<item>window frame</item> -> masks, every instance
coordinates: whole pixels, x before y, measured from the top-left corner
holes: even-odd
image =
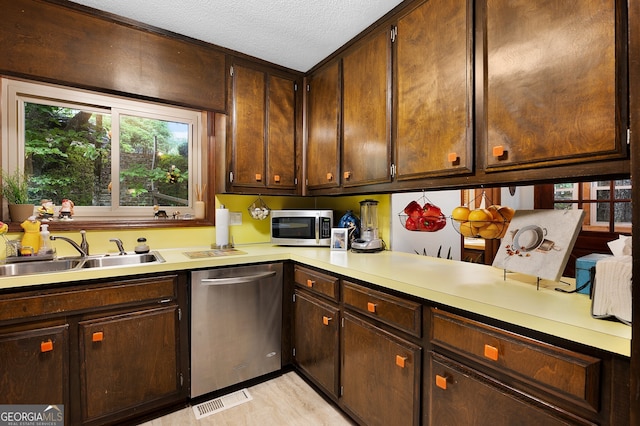
[[[0,109],[2,113],[2,169],[9,173],[24,164],[24,143],[17,143],[24,134],[24,122],[19,118],[24,108],[24,101],[47,102],[57,105],[83,106],[90,110],[102,111],[116,109],[122,114],[129,114],[171,121],[177,118],[181,121],[189,123],[192,135],[189,148],[190,163],[189,170],[189,207],[175,208],[182,213],[194,213],[193,207],[196,200],[195,191],[196,185],[209,188],[204,196],[207,214],[206,219],[195,220],[173,219],[169,211],[169,219],[154,219],[151,207],[134,207],[122,208],[115,215],[110,207],[106,207],[109,211],[104,213],[100,212],[96,215],[96,207],[83,207],[90,213],[83,218],[82,208],[77,207],[80,211],[72,221],[53,221],[56,230],[95,229],[111,229],[124,226],[128,228],[169,227],[182,226],[205,226],[213,224],[214,189],[213,174],[207,173],[210,154],[215,147],[209,146],[213,139],[207,136],[208,120],[214,116],[202,111],[176,106],[62,86],[16,79],[2,78]],[[2,200],[2,218],[7,219],[6,201]],[[10,223],[10,230],[14,231],[14,226]],[[113,185],[115,193],[117,185]],[[15,230],[19,230],[19,226],[15,226]]]
[[[584,209],[586,214],[583,231],[625,234],[631,232],[631,222],[615,222],[614,208],[617,203],[630,203],[631,199],[615,199],[615,189],[631,188],[631,185],[616,185],[616,181],[622,179],[603,179],[595,181],[573,182],[572,195],[571,199],[556,199],[556,195],[557,191],[554,184],[549,185],[551,193],[547,203],[541,207],[554,209],[556,204],[570,204],[575,208]],[[598,204],[607,204],[610,212],[608,221],[597,221],[597,208]],[[605,199],[601,199],[597,198],[597,190],[608,190],[610,194],[609,198]],[[608,182],[608,185],[599,185],[598,182]]]

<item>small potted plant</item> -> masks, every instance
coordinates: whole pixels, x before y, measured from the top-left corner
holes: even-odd
[[[21,169],[17,169],[11,173],[2,172],[2,194],[8,204],[9,210],[9,214],[11,221],[21,223],[29,217],[33,215],[35,206],[33,203],[29,203],[28,192],[28,184],[29,178]]]

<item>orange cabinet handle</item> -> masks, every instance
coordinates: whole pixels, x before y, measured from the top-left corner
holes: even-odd
[[[345,171],[343,174],[344,179],[349,179],[351,176],[351,172],[349,171]]]
[[[53,344],[52,340],[48,340],[48,341],[41,342],[41,346],[40,349],[42,353],[52,351],[53,349]]]
[[[447,378],[443,376],[439,375],[436,375],[435,378],[435,382],[436,386],[444,390],[448,389],[447,388]]]
[[[503,155],[505,151],[503,146],[501,145],[497,145],[492,148],[492,152],[494,157],[499,157]]]
[[[261,174],[255,174],[255,180],[257,181],[261,181],[262,179],[262,178]]]
[[[331,317],[323,316],[323,325],[328,326],[330,321],[333,319]]]
[[[311,280],[312,279],[307,279],[306,283],[307,287],[313,287],[315,285],[315,281]]]
[[[331,173],[327,173],[326,178],[329,181],[333,180],[333,174]]]
[[[279,183],[281,179],[280,176],[281,175],[275,175],[274,178],[274,182]]]
[[[101,331],[97,332],[94,332],[92,335],[92,341],[95,342],[101,342],[103,339],[103,332]]]
[[[453,163],[457,161],[458,157],[457,153],[455,152],[450,152],[447,157],[449,162]]]
[[[367,310],[372,313],[374,313],[376,312],[377,304],[376,304],[372,302],[368,302],[367,305]]]
[[[407,359],[407,357],[399,356],[401,355],[396,355],[396,359],[395,362],[398,367],[405,368],[405,363]]]
[[[495,347],[487,344],[485,344],[484,349],[484,356],[494,361],[498,361],[499,355],[498,348]]]

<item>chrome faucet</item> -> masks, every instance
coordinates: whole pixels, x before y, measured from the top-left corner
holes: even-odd
[[[120,255],[125,255],[127,254],[125,250],[124,249],[122,241],[118,238],[113,238],[108,241],[113,242],[117,245],[119,252]]]
[[[80,246],[83,251],[87,254],[85,255],[89,255],[89,247],[88,243],[86,239],[86,232],[85,230],[81,230],[80,232],[81,236],[81,242]]]
[[[50,240],[54,241],[58,239],[65,241],[72,245],[80,254],[81,257],[85,257],[88,256],[88,245],[86,241],[86,231],[81,231],[82,238],[82,242],[80,245],[73,240],[64,236],[60,236],[50,235]]]

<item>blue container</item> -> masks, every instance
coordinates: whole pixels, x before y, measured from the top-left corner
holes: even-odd
[[[592,268],[595,268],[596,264],[599,260],[611,257],[613,255],[593,253],[576,259],[576,288],[584,287],[577,292],[590,295],[592,286],[591,278],[592,276]],[[593,276],[595,276],[595,271],[593,271]]]
[[[352,210],[348,210],[341,218],[338,224],[338,228],[348,228],[348,240],[350,245],[353,240],[360,238],[360,226],[361,226],[359,218],[354,214]]]

